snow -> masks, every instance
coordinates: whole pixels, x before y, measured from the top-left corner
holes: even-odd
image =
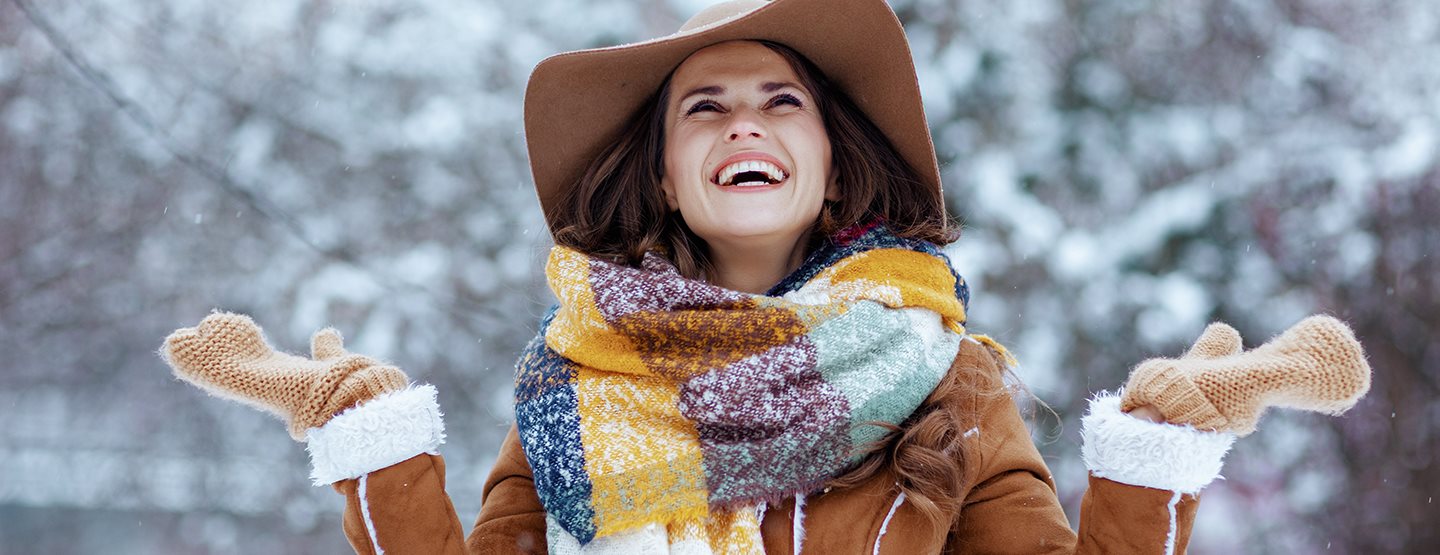
[[[1198,283],[1183,275],[1172,274],[1153,279],[1143,276],[1132,276],[1126,283],[1125,289],[1135,296],[1135,301],[1144,307],[1139,316],[1137,328],[1144,346],[1156,351],[1187,338],[1187,334],[1196,335],[1195,330],[1203,329],[1212,304],[1207,293]]]
[[[9,103],[0,114],[8,131],[12,134],[19,136],[26,136],[36,133],[40,128],[43,107],[34,99],[23,97]]]
[[[1437,162],[1436,157],[1440,149],[1440,136],[1437,136],[1437,118],[1433,115],[1429,118],[1419,118],[1409,121],[1397,140],[1375,153],[1373,164],[1379,177],[1383,179],[1397,180],[1412,179],[1434,168]]]
[[[382,286],[368,273],[355,267],[340,265],[328,266],[312,279],[307,280],[298,293],[291,318],[294,323],[293,327],[299,334],[331,325],[327,315],[330,304],[337,301],[358,304],[373,303],[383,292]]]
[[[263,166],[273,157],[272,150],[275,139],[276,131],[270,122],[257,118],[252,118],[239,126],[231,137],[230,155],[225,166],[231,175],[240,180],[251,181],[265,174],[267,168]]]
[[[1004,151],[991,151],[978,156],[969,169],[974,175],[979,210],[1000,215],[1007,220],[1013,233],[1009,246],[1019,257],[1026,258],[1039,254],[1059,233],[1063,225],[1052,209],[1020,190],[1014,158]]]
[[[455,147],[461,143],[465,133],[463,113],[453,100],[437,96],[429,99],[405,120],[402,127],[406,140],[414,148],[436,151],[442,151]]]
[[[551,300],[542,276],[549,236],[531,185],[521,117],[526,76],[546,55],[665,34],[711,0],[468,2],[448,0],[238,4],[182,0],[97,0],[83,3],[29,2],[128,105],[122,111],[10,2],[0,7],[0,275],[0,420],[0,524],[0,534],[23,549],[48,537],[15,524],[66,509],[84,527],[119,513],[148,521],[123,535],[100,524],[109,548],[121,552],[264,551],[269,536],[283,536],[286,551],[340,552],[335,494],[308,488],[303,455],[272,417],[212,399],[173,379],[154,352],[165,334],[217,308],[251,313],[278,347],[301,353],[311,332],[331,324],[343,330],[350,350],[391,360],[417,379],[438,384],[451,429],[450,486],[463,520],[478,509],[481,483],[512,415],[512,362]],[[1121,385],[1130,366],[1147,357],[1179,355],[1211,319],[1229,320],[1253,347],[1311,312],[1340,314],[1389,342],[1371,399],[1344,420],[1268,416],[1258,434],[1238,443],[1223,481],[1206,491],[1192,551],[1358,552],[1434,539],[1434,532],[1405,519],[1426,502],[1394,484],[1403,453],[1435,453],[1435,434],[1417,433],[1379,444],[1389,426],[1440,426],[1440,405],[1403,380],[1435,365],[1440,335],[1418,316],[1435,312],[1436,185],[1440,170],[1440,18],[1431,1],[1186,4],[1126,0],[1002,2],[897,0],[912,46],[950,205],[964,223],[963,238],[945,249],[973,290],[969,327],[1007,344],[1023,363],[1015,374],[1072,424],[1089,392]],[[1085,481],[1070,426],[1040,425],[1061,438],[1040,445],[1073,519]],[[158,514],[203,537],[189,543],[156,523]]]

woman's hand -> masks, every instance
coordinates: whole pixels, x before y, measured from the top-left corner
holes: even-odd
[[[1180,360],[1213,359],[1238,354],[1242,351],[1242,340],[1238,332],[1227,324],[1216,322],[1206,327],[1198,339]],[[1131,384],[1136,382],[1133,374],[1126,388],[1126,394],[1122,403],[1122,409],[1131,416],[1152,422],[1160,423],[1167,422],[1160,409],[1151,404],[1135,405],[1128,401],[1136,395],[1131,393]]]
[[[1200,429],[1227,431],[1243,436],[1253,432],[1261,413],[1272,405],[1338,414],[1351,407],[1369,389],[1370,369],[1360,345],[1346,324],[1327,316],[1312,316],[1296,324],[1278,337],[1249,352],[1241,352],[1240,334],[1224,323],[1211,324],[1187,353],[1179,359],[1150,359],[1136,367],[1126,385],[1121,407],[1133,416],[1153,421],[1192,425]]]
[[[1157,423],[1165,423],[1164,416],[1152,405],[1147,404],[1138,407],[1127,412],[1130,416],[1144,420]]]
[[[178,377],[220,397],[236,400],[272,412],[286,421],[292,438],[303,441],[307,429],[321,426],[337,413],[382,394],[404,388],[409,380],[401,370],[365,356],[348,353],[338,332],[329,328],[317,332],[311,339],[311,359],[276,351],[266,342],[260,328],[247,316],[230,313],[214,313],[204,319],[197,327],[177,329],[165,341],[160,353]]]

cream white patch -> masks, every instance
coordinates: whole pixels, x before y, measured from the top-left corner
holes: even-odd
[[[307,430],[306,441],[312,464],[311,478],[315,486],[321,486],[360,476],[399,463],[422,453],[434,453],[444,441],[444,426],[433,385],[420,385],[382,395],[336,415],[323,426]]]
[[[671,549],[666,529],[658,524],[650,524],[627,532],[595,538],[589,543],[582,546],[578,540],[563,529],[557,521],[547,514],[547,541],[549,552],[554,555],[670,555]],[[708,555],[712,552],[704,545],[702,551],[687,551],[698,555]],[[687,549],[703,547],[702,546],[686,545]]]
[[[1127,484],[1193,494],[1218,477],[1224,456],[1237,437],[1232,433],[1201,431],[1193,427],[1145,421],[1120,411],[1120,394],[1101,393],[1091,400],[1088,414],[1082,418],[1082,456],[1087,467],[1095,476]]]

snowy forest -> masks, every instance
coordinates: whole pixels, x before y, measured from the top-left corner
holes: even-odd
[[[345,333],[350,350],[384,358],[438,388],[447,428],[448,490],[467,529],[481,506],[481,486],[512,418],[513,361],[553,299],[542,280],[549,238],[531,182],[521,120],[522,94],[530,69],[548,54],[664,36],[709,2],[705,0],[265,0],[0,0],[0,423],[0,553],[345,553],[340,494],[310,485],[306,452],[271,416],[208,396],[173,377],[156,352],[166,334],[220,309],[251,314],[279,346],[300,353],[312,331],[331,324]],[[1440,190],[1440,4],[1432,0],[896,0],[892,4],[907,30],[952,212],[964,235],[947,250],[973,289],[970,327],[1007,345],[1020,359],[1015,374],[1045,407],[1020,398],[1073,523],[1086,482],[1077,424],[1090,393],[1119,386],[1134,363],[1183,351],[1209,320],[1229,321],[1252,348],[1310,313],[1331,313],[1354,326],[1375,371],[1370,394],[1342,418],[1274,411],[1227,456],[1222,479],[1205,490],[1191,545],[1193,553],[1436,553],[1440,546]]]

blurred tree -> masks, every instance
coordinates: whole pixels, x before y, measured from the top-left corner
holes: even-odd
[[[277,1],[233,4],[185,0],[0,1],[0,354],[0,421],[0,544],[34,552],[328,552],[343,549],[336,495],[307,485],[305,456],[275,421],[244,408],[206,398],[171,379],[153,353],[165,334],[216,307],[252,313],[278,344],[299,348],[312,330],[330,323],[345,331],[353,350],[393,359],[417,378],[440,386],[449,429],[449,485],[463,520],[478,511],[480,484],[510,418],[511,362],[550,300],[539,278],[547,236],[529,180],[520,116],[525,75],[546,54],[667,34],[707,0],[464,2],[451,0]],[[1208,489],[1193,544],[1197,552],[1430,552],[1440,545],[1435,529],[1440,375],[1440,312],[1435,252],[1440,233],[1440,17],[1429,0],[1207,0],[1194,3],[908,0],[893,2],[909,33],[953,211],[967,223],[965,237],[949,250],[977,292],[972,321],[1020,354],[1022,380],[1063,415],[1064,428],[1041,422],[1038,432],[1073,516],[1084,481],[1075,439],[1087,392],[1115,387],[1137,360],[1182,349],[1209,319],[1232,321],[1254,345],[1311,312],[1328,311],[1353,323],[1377,370],[1371,395],[1342,420],[1278,413],[1234,449],[1224,480]],[[81,524],[60,536],[53,523],[64,518]]]

